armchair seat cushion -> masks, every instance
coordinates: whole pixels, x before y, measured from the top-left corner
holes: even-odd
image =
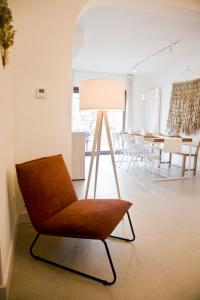
[[[82,200],[76,201],[68,206],[62,209],[52,216],[41,225],[40,229],[42,234],[47,234],[59,236],[63,236],[81,238],[95,239],[99,239],[103,240],[107,238],[112,232],[128,210],[132,204],[127,201],[115,199],[99,199],[97,200],[92,199],[88,200]]]

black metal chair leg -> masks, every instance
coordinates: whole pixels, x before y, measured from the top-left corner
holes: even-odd
[[[119,237],[117,236],[110,235],[111,238],[113,238],[126,241],[126,242],[130,242],[135,240],[135,234],[133,228],[133,227],[129,213],[130,212],[127,212],[127,216],[128,216],[129,223],[131,230],[132,234],[132,238],[131,239]]]
[[[37,259],[40,258],[33,253],[33,248],[37,241],[40,235],[40,233],[37,233],[37,234],[31,245],[30,249],[30,253],[33,258]]]
[[[33,253],[33,248],[37,241],[40,235],[40,233],[38,233],[32,243],[30,249],[30,253],[33,258],[36,259],[40,260],[47,263],[63,269],[68,271],[93,280],[100,282],[105,285],[111,285],[115,283],[116,279],[116,273],[114,267],[109,250],[109,249],[105,240],[101,240],[103,243],[105,247],[108,258],[112,272],[113,276],[113,280],[111,281],[107,281],[103,279],[87,274],[71,268],[65,266],[52,261],[41,257]]]
[[[116,274],[113,263],[111,257],[109,250],[109,249],[105,240],[102,240],[102,241],[104,244],[108,258],[112,272],[113,276],[113,280],[110,282],[107,281],[107,282],[103,284],[107,285],[113,285],[116,281]]]

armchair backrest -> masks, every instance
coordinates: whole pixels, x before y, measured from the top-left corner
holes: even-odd
[[[16,165],[17,175],[19,186],[29,215],[33,225],[36,229],[40,228],[40,225],[60,210],[77,200],[77,196],[75,191],[69,174],[63,159],[62,155],[55,155],[57,156],[46,157],[19,164]]]

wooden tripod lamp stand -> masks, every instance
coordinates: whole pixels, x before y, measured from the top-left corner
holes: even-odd
[[[95,80],[87,80],[80,82],[79,90],[80,96],[80,110],[98,110],[97,116],[95,132],[94,137],[91,157],[86,190],[85,198],[87,200],[94,161],[95,156],[96,158],[95,180],[94,185],[94,198],[96,198],[96,192],[98,175],[99,157],[101,149],[101,145],[102,127],[104,121],[112,162],[115,180],[116,185],[119,199],[121,198],[118,180],[115,162],[111,136],[107,113],[107,110],[125,110],[125,90],[123,84],[120,80],[100,79]]]

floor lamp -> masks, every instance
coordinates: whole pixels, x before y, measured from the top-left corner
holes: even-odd
[[[80,98],[80,110],[97,110],[97,117],[91,157],[88,176],[85,197],[87,200],[89,190],[92,172],[94,161],[95,155],[96,157],[95,179],[94,186],[94,198],[96,198],[97,181],[98,177],[99,157],[101,149],[101,141],[103,121],[104,121],[111,157],[117,191],[119,199],[121,198],[118,180],[113,149],[111,136],[107,113],[107,110],[125,110],[125,90],[123,84],[120,80],[109,80],[98,79],[96,80],[85,80],[80,82],[79,90]]]

